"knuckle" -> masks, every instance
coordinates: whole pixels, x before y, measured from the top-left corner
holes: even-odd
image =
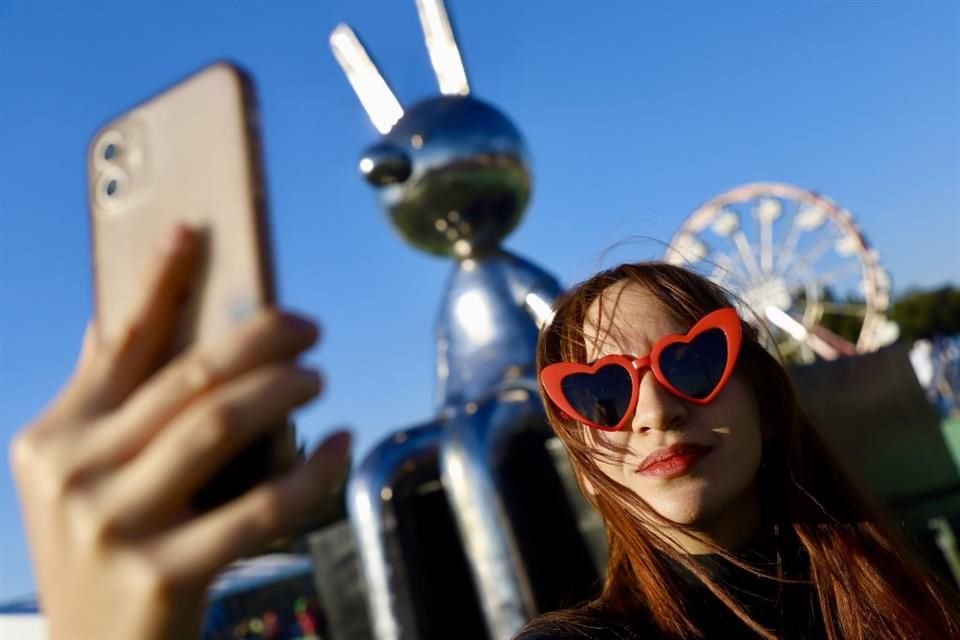
[[[37,435],[33,430],[29,429],[22,431],[13,438],[9,446],[8,453],[9,464],[16,475],[27,474],[33,465],[34,465],[38,455],[38,450]]]
[[[283,329],[283,315],[275,309],[269,309],[258,315],[253,325],[257,329],[268,332],[278,331]]]
[[[71,535],[81,548],[87,549],[95,553],[104,552],[109,549],[119,537],[120,520],[109,513],[99,510],[90,501],[84,500],[73,501],[69,510]]]
[[[9,446],[9,460],[14,476],[22,483],[29,482],[33,488],[39,490],[39,494],[54,499],[63,499],[81,482],[84,470],[73,461],[69,451],[65,451],[63,446],[42,435],[31,427],[17,435]]]
[[[161,602],[167,602],[172,600],[173,595],[177,588],[176,582],[171,575],[155,565],[153,569],[144,575],[144,583],[147,593],[153,600]]]
[[[276,362],[261,367],[260,382],[269,388],[271,388],[278,384],[284,384],[292,381],[298,374],[298,370],[296,366],[288,362]]]
[[[211,387],[216,381],[213,369],[209,363],[211,359],[205,352],[198,350],[189,354],[184,360],[179,368],[179,373],[183,386],[189,389],[197,392],[205,390]]]
[[[122,338],[115,336],[109,337],[100,337],[96,339],[91,349],[90,360],[90,366],[94,367],[98,364],[102,364],[103,361],[112,361],[121,348]]]
[[[254,508],[253,519],[257,529],[263,532],[273,533],[283,529],[285,521],[283,510],[281,506],[281,502],[274,491],[262,490],[254,502]]]
[[[112,362],[118,359],[129,350],[130,346],[136,342],[142,333],[142,321],[139,319],[131,319],[117,335],[101,339],[96,349],[97,355],[107,362]]]
[[[66,503],[72,495],[79,479],[79,474],[68,472],[59,472],[51,467],[49,471],[34,476],[36,495],[52,503]]]
[[[268,309],[255,314],[237,329],[232,338],[239,345],[244,348],[253,348],[278,331],[279,327],[279,315],[274,309]]]
[[[83,469],[74,465],[70,465],[66,464],[53,464],[49,465],[47,473],[51,479],[50,484],[50,496],[60,499],[64,499],[73,494],[82,482],[85,475]]]
[[[201,446],[206,449],[217,449],[229,443],[235,430],[235,412],[230,404],[221,404],[210,407],[202,422],[202,428],[198,430],[202,438]]]
[[[133,578],[137,586],[137,591],[143,595],[149,602],[158,603],[167,603],[172,601],[180,586],[179,581],[173,573],[158,559],[148,555],[139,556],[133,567]]]

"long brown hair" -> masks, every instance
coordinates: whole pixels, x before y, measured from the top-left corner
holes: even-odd
[[[780,534],[792,536],[802,549],[809,582],[818,602],[823,625],[830,639],[959,638],[960,630],[954,590],[924,570],[910,549],[828,449],[800,407],[787,370],[762,345],[757,331],[745,323],[743,344],[736,372],[750,384],[757,401],[761,422],[770,435],[763,443],[763,477],[758,479],[764,521]],[[609,560],[602,593],[584,610],[615,612],[621,618],[644,616],[670,638],[703,637],[689,613],[680,587],[664,557],[687,569],[737,616],[764,638],[777,637],[750,617],[746,610],[711,575],[649,524],[667,522],[633,493],[608,477],[596,466],[597,447],[586,440],[583,427],[545,400],[550,425],[562,441],[582,489],[588,480],[594,491],[583,493],[604,519],[609,545]],[[586,362],[588,336],[584,326],[590,306],[616,283],[638,284],[655,296],[664,312],[688,328],[708,312],[732,305],[732,296],[714,283],[688,270],[664,263],[647,262],[623,265],[602,272],[570,290],[558,301],[552,322],[540,333],[536,370],[559,361]],[[583,613],[572,610],[553,614],[551,619],[575,626]],[[725,550],[717,549],[718,554],[758,575],[765,575]],[[770,578],[789,583],[788,576],[780,571]],[[602,304],[595,329],[604,327]]]

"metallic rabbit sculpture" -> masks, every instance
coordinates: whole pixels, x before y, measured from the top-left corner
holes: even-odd
[[[519,223],[530,198],[531,178],[526,147],[517,128],[496,108],[472,97],[453,31],[442,0],[417,0],[418,11],[442,95],[423,100],[405,111],[350,27],[340,24],[329,38],[335,56],[381,136],[360,157],[360,172],[374,188],[395,229],[416,249],[454,259],[454,267],[439,312],[437,327],[437,416],[423,424],[395,431],[372,450],[354,470],[347,495],[376,638],[427,638],[441,628],[443,616],[456,608],[453,586],[425,596],[424,581],[439,580],[422,559],[436,556],[445,543],[424,543],[423,538],[442,534],[462,551],[474,584],[469,591],[490,638],[511,638],[538,609],[518,537],[534,538],[516,530],[516,487],[497,468],[518,436],[542,449],[548,436],[534,374],[535,347],[539,328],[552,317],[552,304],[562,291],[556,279],[535,265],[502,249],[500,244]],[[456,526],[423,522],[423,499],[432,490],[441,491]],[[417,529],[420,540],[404,536]],[[440,564],[456,564],[452,555]]]

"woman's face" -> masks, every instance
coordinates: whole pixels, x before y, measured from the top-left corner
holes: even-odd
[[[706,406],[689,403],[671,394],[660,386],[648,368],[642,372],[637,407],[631,423],[620,432],[604,432],[584,426],[588,441],[597,447],[596,465],[608,477],[634,492],[663,517],[708,533],[715,528],[735,529],[753,525],[759,516],[754,481],[761,457],[761,429],[756,401],[750,385],[735,374],[716,398]],[[636,283],[619,283],[608,288],[589,310],[585,326],[589,363],[609,354],[627,354],[637,357],[646,356],[659,338],[669,334],[683,334],[690,328],[679,325],[665,313],[651,293]],[[689,452],[669,462],[642,469],[644,462],[652,452],[678,444],[694,445]],[[603,439],[625,447],[625,454],[602,448]],[[602,303],[603,308],[599,338],[596,342],[598,312]]]

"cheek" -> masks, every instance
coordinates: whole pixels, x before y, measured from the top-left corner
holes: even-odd
[[[720,395],[708,406],[704,407],[700,422],[709,426],[719,434],[725,434],[730,438],[739,442],[754,441],[758,444],[762,438],[762,432],[756,400],[750,385],[738,377],[734,377]]]
[[[709,425],[717,444],[715,461],[724,471],[723,477],[715,478],[726,486],[726,493],[744,489],[753,479],[759,466],[762,448],[762,428],[755,398],[749,384],[738,378],[733,378],[724,391],[706,410],[700,417],[703,425]]]
[[[605,475],[617,481],[622,482],[622,462],[623,454],[615,447],[626,447],[629,443],[630,431],[626,430],[619,432],[605,432],[589,427],[583,426],[585,440],[596,454],[594,458],[594,462],[599,470]]]

